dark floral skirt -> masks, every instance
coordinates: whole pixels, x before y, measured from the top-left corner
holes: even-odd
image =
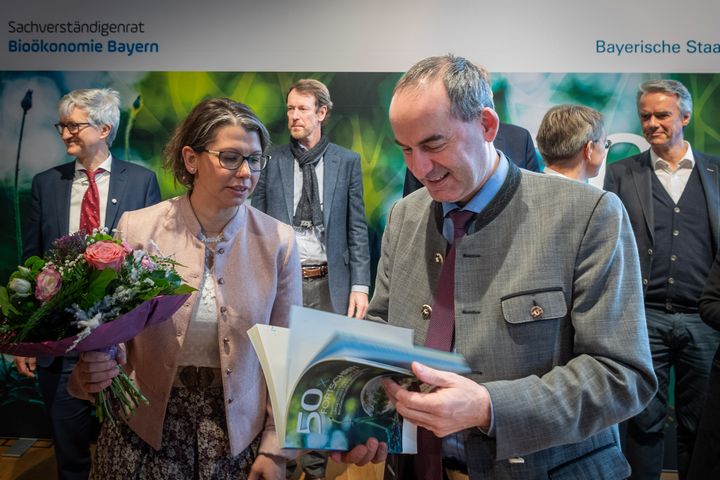
[[[201,389],[190,389],[181,387],[172,389],[164,423],[161,449],[157,451],[141,439],[121,420],[113,424],[108,421],[104,422],[100,435],[90,477],[97,480],[130,479],[140,480],[185,479],[243,479],[248,477],[259,447],[261,434],[242,452],[235,457],[231,456],[225,416],[222,387],[212,387]]]

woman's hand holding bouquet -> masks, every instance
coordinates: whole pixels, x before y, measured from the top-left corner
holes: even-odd
[[[96,393],[96,405],[99,418],[113,418],[114,411],[128,417],[141,402],[148,402],[118,364],[125,364],[124,350],[117,346],[137,336],[145,327],[169,319],[194,289],[183,282],[175,269],[177,263],[167,257],[133,249],[101,230],[90,235],[75,234],[58,239],[45,258],[31,257],[11,275],[7,287],[0,287],[0,352],[22,356],[63,355],[70,351],[86,352],[80,362],[81,374],[89,393]]]

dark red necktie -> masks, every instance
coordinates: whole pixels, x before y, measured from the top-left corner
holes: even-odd
[[[447,214],[453,223],[454,231],[454,237],[444,261],[435,293],[430,322],[426,338],[425,346],[450,352],[454,336],[455,321],[454,300],[454,283],[456,248],[456,240],[465,235],[470,219],[474,216],[474,212],[463,210],[455,210]],[[419,427],[417,432],[418,446],[418,453],[415,458],[415,477],[424,480],[442,480],[443,476],[442,467],[442,441],[430,431]]]
[[[88,187],[82,199],[79,229],[90,235],[94,229],[99,228],[100,224],[100,206],[98,189],[95,179],[96,175],[104,171],[104,169],[97,169],[93,171],[85,170],[84,171],[88,178]]]

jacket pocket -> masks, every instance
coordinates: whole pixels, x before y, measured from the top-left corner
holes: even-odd
[[[565,317],[568,311],[566,302],[562,287],[551,287],[549,288],[525,291],[515,293],[501,297],[501,302],[502,310],[505,321],[511,324],[520,324],[542,320],[557,319]]]

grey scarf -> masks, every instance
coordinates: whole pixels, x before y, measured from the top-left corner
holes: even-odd
[[[317,178],[315,170],[316,165],[323,156],[329,145],[329,139],[323,134],[320,140],[312,149],[303,149],[297,140],[291,138],[290,149],[300,168],[303,174],[303,182],[301,195],[293,220],[293,225],[296,227],[306,228],[319,227],[322,231],[323,227],[323,219]]]

